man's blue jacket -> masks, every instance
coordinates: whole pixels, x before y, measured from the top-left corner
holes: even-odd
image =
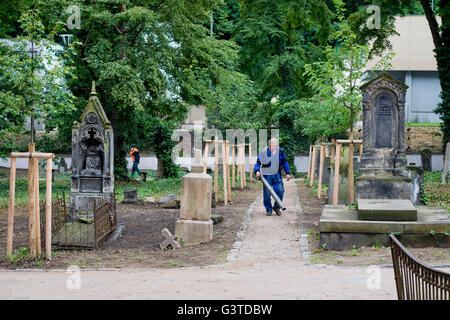
[[[279,172],[281,177],[281,169],[283,168],[286,174],[290,174],[290,171],[289,167],[284,150],[282,148],[278,148],[274,155],[276,157],[274,158],[271,153],[270,148],[267,147],[261,151],[261,152],[258,156],[257,161],[255,165],[253,170],[255,173],[259,171],[264,175],[273,175]],[[274,168],[270,168],[274,159],[275,161]],[[277,160],[276,156],[277,152],[279,156]]]

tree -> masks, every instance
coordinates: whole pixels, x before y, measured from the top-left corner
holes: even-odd
[[[435,47],[434,51],[436,56],[441,87],[441,95],[442,101],[438,107],[435,110],[443,121],[441,126],[443,132],[444,150],[446,145],[450,140],[450,2],[447,0],[441,0],[439,3],[439,8],[437,11],[442,20],[441,26],[438,25],[436,14],[431,8],[429,1],[420,0],[420,1],[425,12],[428,23],[429,24]]]
[[[435,1],[433,9],[429,0],[400,0],[396,1],[384,0],[348,0],[344,2],[347,9],[346,16],[352,28],[358,35],[358,42],[361,44],[374,40],[371,50],[371,55],[381,54],[386,49],[390,49],[389,36],[396,33],[394,24],[396,15],[419,14],[425,14],[429,25],[435,47],[434,51],[438,67],[439,77],[442,91],[441,96],[442,102],[434,111],[440,115],[440,119],[443,121],[441,125],[443,133],[444,147],[450,140],[450,2],[447,0]],[[376,5],[382,10],[380,28],[369,28],[366,23],[368,15],[366,9],[371,5]],[[439,15],[442,22],[440,27],[437,18]]]
[[[161,163],[171,168],[164,168],[164,177],[174,173],[173,164],[161,146],[169,147],[171,143],[168,131],[173,130],[180,122],[184,120],[188,110],[188,103],[199,104],[208,102],[210,88],[216,88],[222,73],[231,67],[234,57],[227,54],[231,45],[225,40],[210,38],[204,22],[209,21],[211,9],[217,5],[218,1],[158,0],[143,0],[127,1],[107,0],[93,3],[89,1],[54,1],[46,1],[50,9],[55,12],[63,12],[69,4],[78,5],[81,11],[81,28],[71,30],[74,38],[82,43],[79,49],[77,61],[77,73],[79,81],[69,83],[76,96],[84,97],[88,95],[91,80],[96,80],[99,97],[115,130],[115,172],[119,179],[127,176],[125,156],[128,144],[138,141],[142,141],[141,148],[153,148]],[[81,98],[77,103],[77,110],[84,108],[84,102]]]
[[[50,121],[57,118],[62,114],[73,111],[73,97],[64,79],[71,78],[72,67],[67,64],[67,58],[70,50],[64,55],[58,58],[51,56],[54,44],[52,40],[60,25],[56,25],[50,33],[45,33],[44,27],[41,21],[41,12],[38,6],[23,13],[19,20],[24,36],[13,39],[10,44],[0,43],[0,137],[6,138],[6,133],[23,131],[26,118],[31,117],[31,142],[35,142],[34,125],[34,119],[41,118]],[[4,157],[9,150],[2,143],[1,152]]]

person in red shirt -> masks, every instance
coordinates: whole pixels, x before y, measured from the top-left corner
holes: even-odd
[[[130,154],[132,158],[133,163],[131,175],[132,179],[134,177],[134,173],[137,172],[139,176],[141,176],[141,172],[138,166],[140,158],[139,151],[134,144],[131,147]]]

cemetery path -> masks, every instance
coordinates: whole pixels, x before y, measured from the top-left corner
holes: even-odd
[[[247,228],[238,252],[233,261],[223,265],[166,269],[84,270],[79,273],[64,270],[40,271],[33,270],[23,271],[0,270],[0,299],[396,299],[393,268],[379,268],[372,272],[365,267],[351,267],[316,265],[309,263],[306,236],[301,228],[302,213],[294,181],[285,182],[285,204],[287,208],[280,217],[275,215],[267,217],[260,196],[251,206],[252,211]]]

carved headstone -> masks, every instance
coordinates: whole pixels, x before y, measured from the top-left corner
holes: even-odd
[[[70,213],[73,219],[78,218],[78,211],[92,210],[94,203],[98,202],[103,199],[111,200],[114,190],[114,172],[113,168],[114,162],[114,136],[112,127],[102,107],[95,91],[95,82],[93,82],[92,92],[85,108],[79,122],[74,122],[72,129],[72,175],[71,188]]]
[[[356,199],[409,199],[416,205],[419,187],[413,185],[415,181],[421,180],[414,178],[417,173],[408,169],[405,150],[405,97],[408,86],[386,74],[382,74],[362,86],[363,98],[363,153],[360,164],[359,175],[356,179]]]
[[[382,74],[361,87],[363,94],[363,155],[361,161],[360,173],[364,175],[407,175],[405,169],[407,164],[405,150],[405,95],[408,87],[403,83],[393,78],[386,74]]]

